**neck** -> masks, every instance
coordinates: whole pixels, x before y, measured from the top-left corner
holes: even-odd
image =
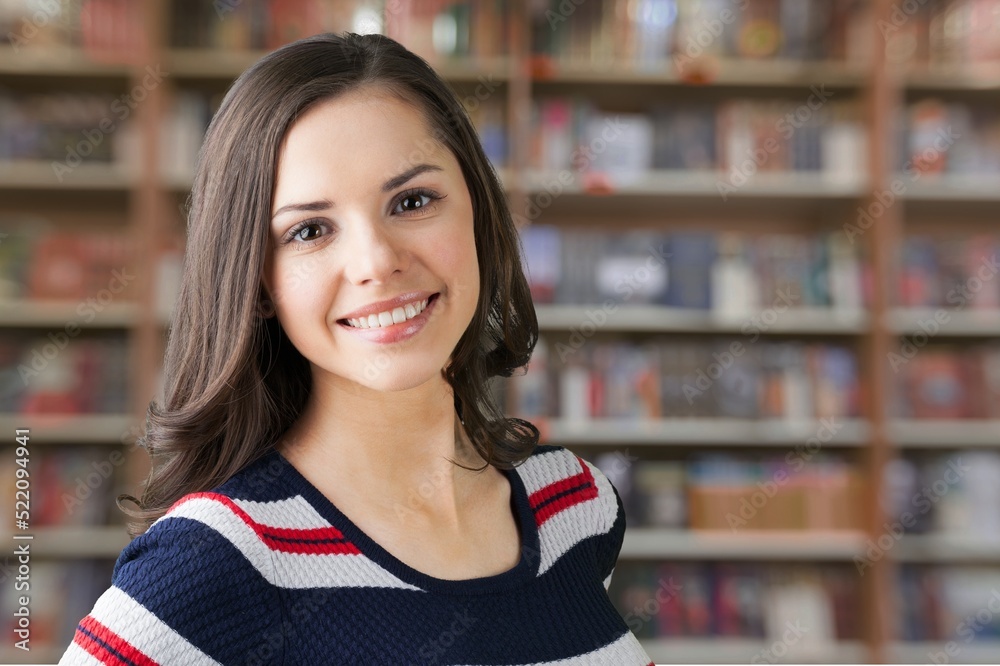
[[[401,512],[441,522],[457,524],[477,486],[474,482],[488,472],[489,468],[480,474],[449,463],[448,457],[468,467],[481,467],[485,461],[471,445],[455,410],[452,388],[440,375],[422,385],[407,390],[388,392],[374,391],[326,373],[314,373],[312,393],[302,415],[283,437],[277,448],[318,487],[328,484],[363,495],[377,511],[399,516]]]

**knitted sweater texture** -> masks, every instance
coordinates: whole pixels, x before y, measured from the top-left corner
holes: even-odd
[[[212,491],[187,494],[122,551],[115,565],[111,585],[81,622],[59,665],[143,666],[380,664],[549,665],[647,666],[652,663],[606,593],[624,537],[625,514],[619,493],[599,469],[561,446],[541,445],[514,470],[501,470],[511,483],[511,501],[522,543],[519,564],[500,574],[465,580],[438,579],[413,569],[389,553],[356,526],[275,449]]]

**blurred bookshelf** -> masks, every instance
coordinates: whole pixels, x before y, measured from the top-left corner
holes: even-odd
[[[463,99],[509,195],[519,226],[542,337],[527,371],[503,384],[506,411],[538,424],[543,442],[563,445],[602,467],[624,496],[629,525],[609,595],[657,663],[724,663],[787,660],[808,663],[955,661],[988,663],[1000,649],[1000,616],[976,629],[971,643],[958,633],[965,615],[988,607],[990,582],[1000,569],[1000,496],[1000,379],[1000,280],[993,280],[1000,186],[1000,0],[928,0],[903,13],[889,0],[607,0],[602,2],[249,0],[217,4],[198,0],[14,2],[0,12],[0,264],[0,352],[6,367],[0,419],[7,432],[28,424],[52,505],[36,529],[39,558],[64,575],[75,567],[106,567],[96,586],[75,586],[71,610],[52,609],[48,654],[32,651],[37,663],[53,662],[110,577],[110,566],[128,539],[110,497],[137,490],[148,463],[132,447],[156,387],[183,244],[184,208],[202,135],[230,82],[269,50],[322,30],[386,33],[427,59]],[[110,466],[115,472],[71,512],[59,500],[85,493],[79,481]],[[136,279],[97,305],[91,302],[122,268]],[[930,508],[897,532],[894,525],[927,488]],[[113,123],[76,163],[70,152],[109,116]],[[963,459],[975,470],[935,493],[950,464]],[[786,623],[798,620],[812,629],[790,642]],[[654,591],[668,580],[679,586],[663,603]]]

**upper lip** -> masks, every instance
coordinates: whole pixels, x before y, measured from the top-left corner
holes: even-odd
[[[412,303],[421,301],[433,295],[438,292],[424,291],[412,291],[400,295],[390,299],[374,302],[353,311],[343,316],[341,319],[354,319],[364,317],[386,311],[391,311],[408,303]]]

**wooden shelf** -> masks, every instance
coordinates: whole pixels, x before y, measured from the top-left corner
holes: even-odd
[[[709,81],[692,84],[687,76],[682,76],[672,61],[657,63],[643,68],[615,63],[578,63],[563,61],[552,61],[552,67],[545,66],[542,72],[537,67],[532,80],[534,85],[543,86],[549,83],[565,83],[607,85],[627,85],[756,88],[807,88],[821,83],[834,88],[860,88],[864,82],[865,67],[864,63],[838,62],[807,62],[779,59],[716,59],[714,63],[714,75]]]
[[[963,637],[954,639],[959,651],[954,657],[945,652],[945,647],[949,641],[929,642],[892,642],[889,652],[890,660],[886,663],[911,664],[934,664],[932,656],[943,651],[948,661],[941,661],[937,663],[972,664],[997,664],[1000,653],[1000,640],[988,636],[984,636],[971,643],[966,643]],[[941,660],[940,655],[936,658]]]
[[[769,650],[777,638],[769,640],[762,639],[715,637],[699,638],[675,638],[641,639],[641,644],[656,664],[720,664],[775,663],[764,658],[764,651]],[[838,641],[828,646],[807,645],[803,639],[798,650],[791,649],[778,663],[822,664],[865,663],[870,659],[863,643],[859,641]]]
[[[73,526],[33,528],[16,534],[31,534],[34,538],[30,540],[12,540],[12,533],[0,533],[0,538],[6,543],[30,543],[32,556],[54,558],[96,558],[117,559],[121,551],[130,541],[125,526],[120,526]]]
[[[619,558],[634,560],[638,559],[671,560],[683,559],[732,561],[739,560],[795,561],[850,561],[856,556],[864,556],[867,535],[861,531],[790,530],[763,531],[746,529],[733,532],[726,530],[680,530],[636,527],[627,529]]]
[[[941,562],[955,563],[970,562],[1000,565],[1000,539],[994,540],[959,535],[933,534],[910,535],[904,536],[899,542],[893,555],[900,562],[936,563]]]
[[[71,322],[81,329],[104,329],[127,328],[135,324],[139,315],[139,305],[132,303],[109,303],[99,311],[86,305],[86,299],[71,302],[26,300],[0,300],[0,317],[5,328],[53,328],[61,330]],[[85,314],[81,314],[77,309],[82,305],[86,307]],[[92,321],[86,319],[93,315]]]
[[[908,90],[918,92],[968,92],[973,91],[1000,92],[1000,63],[981,63],[958,65],[931,65],[913,68],[905,75],[905,84]]]
[[[929,328],[931,321],[939,327],[935,337],[959,336],[964,337],[1000,337],[1000,310],[979,310],[967,309],[957,310],[952,304],[939,308],[894,308],[887,313],[888,324],[896,334],[909,336],[918,333],[927,333],[920,327],[921,322],[927,322]],[[945,324],[935,323],[935,313],[943,312],[949,316]]]
[[[167,63],[166,69],[174,79],[204,79],[233,80],[269,52],[265,50],[233,51],[209,48],[173,48],[166,51]],[[474,62],[460,60],[436,61],[430,63],[444,79],[455,82],[476,81],[483,77],[497,83],[506,83],[510,77],[510,63],[505,57]]]
[[[529,169],[523,171],[523,185],[525,190],[533,194],[544,192],[558,184],[561,188],[559,196],[572,196],[665,197],[722,199],[720,188],[729,176],[726,172],[711,170],[654,170],[637,176],[614,186],[611,191],[596,189],[577,173],[567,174]],[[865,180],[861,175],[839,178],[817,172],[786,172],[782,173],[760,173],[751,178],[746,184],[727,194],[727,198],[806,199],[857,199],[865,194]]]
[[[682,332],[732,334],[742,334],[749,318],[728,319],[711,310],[675,308],[655,305],[623,305],[616,302],[617,308],[611,313],[606,313],[607,321],[595,329],[600,332],[609,332],[678,333]],[[865,332],[869,324],[868,314],[863,311],[852,311],[829,308],[803,308],[787,309],[768,329],[760,331],[762,335],[857,335]],[[602,303],[587,305],[536,305],[536,313],[540,329],[547,331],[560,331],[579,330],[582,325],[594,325],[586,313],[601,310]]]
[[[613,444],[619,446],[658,446],[671,445],[694,446],[713,444],[743,447],[804,445],[809,438],[816,436],[824,426],[819,420],[793,421],[782,419],[689,418],[662,419],[608,418],[573,421],[562,419],[536,419],[532,422],[538,423],[543,435],[543,443],[564,445],[569,448],[582,444]],[[865,420],[836,418],[833,422],[838,428],[834,437],[823,447],[859,447],[867,442],[869,427]]]
[[[922,175],[916,185],[911,177],[904,173],[894,175],[894,180],[908,185],[901,196],[904,201],[915,203],[936,202],[960,204],[965,203],[974,204],[985,203],[1000,204],[1000,174],[954,174]]]
[[[900,446],[910,448],[924,448],[941,449],[961,447],[993,447],[1000,448],[1000,420],[980,419],[894,419],[887,423],[890,438]]]
[[[15,50],[14,46],[1,46],[0,51],[0,75],[26,77],[71,77],[127,79],[135,67],[127,62],[103,61],[96,58],[92,54],[82,49],[53,47],[38,48],[26,47]]]
[[[0,190],[47,190],[68,191],[81,190],[126,192],[136,185],[136,173],[123,165],[85,162],[73,168],[67,173],[57,175],[51,161],[35,160],[16,160],[12,161],[0,161]]]
[[[139,427],[140,420],[127,415],[117,414],[16,414],[6,413],[0,415],[0,433],[4,433],[9,443],[13,445],[14,429],[25,428],[30,429],[30,446],[41,444],[120,444],[127,435],[130,440]]]

